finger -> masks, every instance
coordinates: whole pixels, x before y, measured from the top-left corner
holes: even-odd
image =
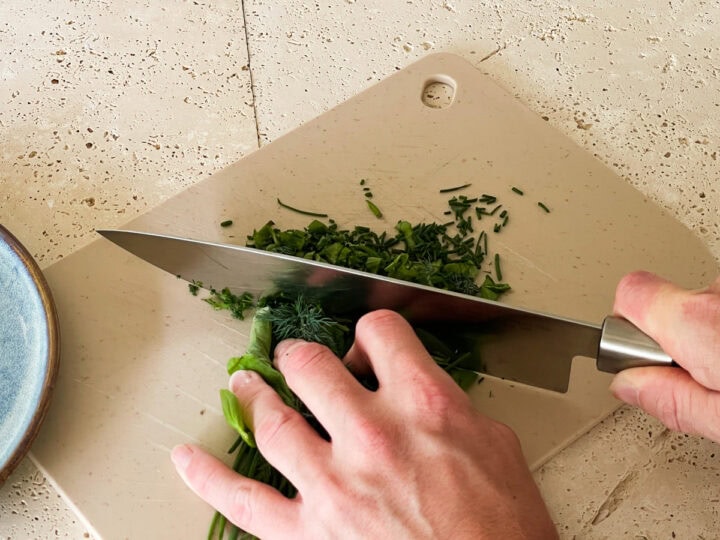
[[[259,450],[268,461],[300,490],[317,480],[318,471],[323,470],[329,458],[329,446],[298,412],[287,406],[276,392],[255,372],[242,370],[233,374],[229,383],[230,388],[237,396],[244,418],[252,430]]]
[[[678,369],[648,367],[628,369],[615,376],[610,388],[616,397],[632,405],[638,406],[659,419],[670,429],[687,433],[701,435],[720,443],[720,393],[706,388],[693,379],[687,372]]]
[[[365,315],[358,321],[355,331],[355,341],[345,357],[346,363],[358,365],[369,365],[381,384],[403,383],[420,375],[428,375],[437,376],[437,371],[442,372],[423,346],[408,322],[397,313],[387,310],[378,310]]]
[[[718,276],[708,288],[707,291],[713,293],[720,294],[720,276]]]
[[[298,521],[299,509],[299,502],[287,498],[271,487],[237,474],[219,460],[194,445],[179,445],[172,450],[171,457],[179,474],[188,486],[200,497],[220,512],[238,527],[258,537],[265,537],[271,534],[281,537],[291,537]]]
[[[348,415],[353,415],[361,412],[369,394],[350,373],[342,363],[328,348],[317,343],[306,342],[301,340],[285,340],[275,347],[275,363],[283,374],[289,386],[310,410],[331,436],[344,426]]]
[[[618,285],[614,309],[616,313],[628,319],[658,342],[663,349],[690,373],[696,381],[711,389],[720,390],[720,294],[714,290],[720,286],[717,280],[710,288],[699,291],[688,291],[650,273],[637,272],[625,276]]]

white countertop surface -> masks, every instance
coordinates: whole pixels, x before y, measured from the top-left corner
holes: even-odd
[[[442,50],[463,56],[693,230],[720,259],[720,4],[705,1],[609,3],[540,1],[479,2],[468,0],[349,0],[330,2],[227,0],[150,2],[138,0],[110,3],[87,0],[39,0],[33,3],[7,0],[0,7],[0,221],[18,236],[44,267],[93,240],[95,227],[115,227],[424,55]],[[563,538],[713,538],[720,529],[720,447],[714,443],[667,432],[661,424],[639,412],[624,407],[535,473]],[[27,458],[0,489],[0,538],[86,538],[87,529]]]

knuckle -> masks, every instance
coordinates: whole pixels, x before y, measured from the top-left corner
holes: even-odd
[[[231,496],[229,499],[231,502],[227,517],[234,524],[243,529],[252,529],[253,511],[253,502],[256,498],[254,494],[257,489],[256,484],[251,484],[243,483],[235,487]]]
[[[362,316],[358,321],[356,327],[356,333],[371,331],[379,326],[391,326],[406,322],[404,318],[396,312],[385,309],[380,309],[368,313]]]
[[[720,326],[720,294],[706,292],[691,295],[683,304],[683,314],[693,323],[715,330]]]
[[[627,296],[632,294],[654,277],[651,273],[644,271],[634,271],[623,276],[618,283],[616,292],[619,297]]]
[[[663,423],[668,428],[673,431],[686,433],[692,431],[692,426],[687,414],[691,405],[687,399],[687,395],[672,388],[669,392],[657,394],[655,403],[651,410],[656,411],[657,416]],[[642,404],[642,394],[640,397]]]
[[[416,386],[414,393],[415,414],[427,423],[434,424],[441,426],[452,416],[456,408],[453,397],[447,392],[447,388],[433,380],[427,380]]]
[[[375,463],[379,460],[389,460],[395,454],[395,446],[394,442],[398,439],[397,435],[393,436],[394,429],[388,423],[382,424],[371,418],[360,417],[353,422],[355,436],[362,453],[370,458],[371,463]]]
[[[284,406],[283,408],[267,412],[256,427],[255,432],[255,438],[258,445],[262,448],[266,448],[278,444],[282,444],[285,434],[291,429],[296,418],[294,411]]]
[[[414,384],[412,411],[413,418],[428,430],[435,432],[447,432],[448,426],[469,420],[474,410],[467,396],[455,386],[449,386],[444,380],[440,380],[432,375],[422,376],[418,384]]]
[[[298,372],[305,371],[327,360],[329,356],[333,356],[331,351],[325,346],[314,342],[301,342],[294,346],[286,355],[282,362],[282,368],[284,372]]]

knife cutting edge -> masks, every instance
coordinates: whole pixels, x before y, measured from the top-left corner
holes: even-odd
[[[611,373],[639,366],[676,366],[671,358],[650,338],[625,319],[609,316],[598,325],[516,307],[493,301],[297,257],[240,246],[201,241],[159,234],[122,230],[98,230],[104,237],[138,257],[172,274],[189,281],[201,282],[205,288],[227,288],[236,294],[250,291],[255,297],[280,290],[295,291],[322,302],[333,313],[359,314],[381,308],[399,311],[413,326],[430,332],[446,343],[452,343],[471,353],[458,367],[558,392],[568,391],[572,359],[579,356],[596,359],[597,369]]]

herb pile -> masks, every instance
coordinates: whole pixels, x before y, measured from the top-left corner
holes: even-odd
[[[316,218],[302,229],[281,230],[271,220],[248,236],[247,246],[337,265],[439,288],[496,300],[511,287],[502,281],[499,253],[492,260],[497,281],[482,267],[489,257],[487,231],[473,232],[480,222],[498,234],[508,223],[508,213],[493,195],[484,194],[480,197],[454,196],[448,201],[450,221],[441,224],[397,222],[392,233],[376,232],[364,225],[342,230],[332,218],[325,223]],[[256,299],[248,293],[236,295],[227,289],[211,291],[204,301],[219,310],[228,310],[235,318],[243,319],[249,310],[255,309],[246,353],[227,362],[228,374],[241,370],[254,370],[277,392],[286,405],[300,412],[323,437],[327,434],[308,409],[288,387],[283,376],[272,364],[273,352],[277,343],[290,337],[324,344],[339,357],[343,357],[352,344],[357,317],[328,312],[328,306],[318,299],[284,290]],[[245,422],[242,410],[234,393],[223,389],[220,393],[225,421],[238,432],[238,438],[228,452],[234,454],[233,469],[240,474],[272,486],[287,497],[294,497],[296,488],[263,458],[256,446],[253,434]],[[465,390],[476,382],[477,375],[457,368],[469,353],[457,350],[421,329],[416,329],[416,333],[436,362]],[[207,538],[250,539],[254,537],[228,522],[223,515],[215,513]],[[372,193],[362,180],[361,184],[368,207],[378,219],[383,215],[371,201]],[[328,218],[325,214],[303,211],[277,200],[282,208],[318,218]],[[377,380],[369,376],[359,381],[372,391],[377,388]],[[203,283],[193,282],[188,285],[191,293],[196,296]],[[468,189],[470,183],[440,191],[449,193]],[[523,195],[521,190],[513,187],[514,194]]]

